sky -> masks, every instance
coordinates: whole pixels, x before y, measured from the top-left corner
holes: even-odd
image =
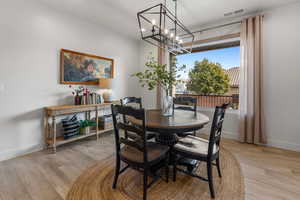
[[[180,74],[182,75],[181,78],[186,79],[188,78],[188,72],[193,68],[195,61],[201,61],[205,58],[212,62],[217,62],[221,64],[224,69],[228,69],[232,67],[235,67],[240,66],[240,47],[230,47],[232,48],[227,48],[215,50],[206,51],[202,52],[186,54],[177,56],[178,66],[182,66],[183,64],[187,64],[187,68],[186,73],[181,72]]]

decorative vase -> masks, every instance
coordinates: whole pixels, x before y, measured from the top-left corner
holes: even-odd
[[[79,95],[76,95],[75,98],[75,105],[80,105],[81,103],[81,99]]]
[[[172,116],[173,114],[173,99],[172,97],[167,95],[163,95],[162,102],[162,115],[165,116]]]

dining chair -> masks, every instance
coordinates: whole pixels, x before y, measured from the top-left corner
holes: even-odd
[[[180,97],[174,97],[173,100],[173,114],[176,109],[179,110],[184,110],[194,112],[195,115],[197,115],[197,98],[193,97],[186,96],[182,96]],[[194,132],[178,133],[176,134],[180,137],[185,137],[189,135],[196,135],[196,131],[192,131]]]
[[[141,97],[137,98],[139,97],[126,97],[122,99],[120,99],[121,105],[125,105],[140,108],[138,109],[142,109],[143,108],[142,103],[142,99]],[[156,137],[156,133],[150,132],[148,132],[147,135],[147,140],[150,140]],[[123,115],[123,119],[125,123],[129,123],[128,120],[127,120],[125,115]],[[124,131],[125,137],[128,137],[128,133],[129,134],[127,130]]]
[[[117,183],[119,175],[129,168],[135,169],[139,171],[143,172],[143,200],[146,200],[147,196],[147,189],[159,178],[153,170],[153,166],[157,171],[157,165],[160,166],[165,167],[166,176],[166,180],[168,183],[168,173],[169,151],[169,147],[159,144],[152,142],[147,141],[145,123],[145,113],[144,109],[137,109],[129,106],[117,105],[111,105],[112,114],[113,118],[115,141],[116,155],[116,163],[115,174],[112,188],[116,188]],[[118,115],[125,115],[142,121],[142,126],[138,127],[120,121]],[[127,138],[120,136],[120,130],[126,130],[132,133]],[[121,161],[127,164],[123,169],[120,169]],[[154,176],[153,180],[148,184],[148,176]]]
[[[225,115],[226,108],[230,104],[224,104],[221,106],[217,106],[215,109],[213,120],[210,133],[209,140],[208,140],[193,136],[188,136],[179,140],[177,144],[175,144],[172,151],[178,158],[174,160],[173,173],[173,180],[176,181],[176,176],[177,170],[183,172],[192,176],[208,182],[211,196],[213,199],[215,196],[213,182],[212,166],[215,165],[217,168],[219,177],[221,178],[220,155],[220,144],[222,131],[222,127]],[[177,168],[177,163],[180,158],[186,158],[207,162],[207,178],[197,175],[194,171],[190,172],[179,168]],[[215,163],[212,162],[215,161]]]
[[[124,97],[124,98],[120,100],[122,106],[123,105],[129,105],[134,104],[138,105],[139,109],[142,109],[142,98],[138,97],[140,98],[136,97]]]

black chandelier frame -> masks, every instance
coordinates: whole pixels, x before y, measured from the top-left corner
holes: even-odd
[[[145,41],[160,48],[167,48],[169,52],[175,55],[185,53],[192,53],[193,44],[195,37],[193,33],[187,28],[185,26],[177,17],[177,1],[175,0],[175,15],[162,3],[156,5],[146,9],[137,13],[137,15],[141,37]],[[158,24],[154,23],[149,18],[148,20],[147,15],[156,16],[159,18]],[[142,25],[142,22],[147,24],[150,27],[152,27],[150,33],[146,34],[146,32]],[[171,22],[173,27],[167,30],[169,34],[165,33],[166,25],[166,21]],[[170,36],[171,32],[174,35]]]

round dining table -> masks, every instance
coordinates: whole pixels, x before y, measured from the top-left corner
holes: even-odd
[[[202,128],[209,123],[209,119],[206,115],[199,113],[195,113],[190,111],[180,110],[174,110],[173,115],[169,116],[162,116],[161,110],[155,109],[146,110],[146,117],[145,124],[147,131],[154,132],[158,133],[156,140],[158,142],[165,145],[174,145],[177,141],[177,133],[184,133],[189,132],[196,131]],[[134,124],[139,126],[143,125],[141,121],[134,118],[130,118],[129,121]]]

